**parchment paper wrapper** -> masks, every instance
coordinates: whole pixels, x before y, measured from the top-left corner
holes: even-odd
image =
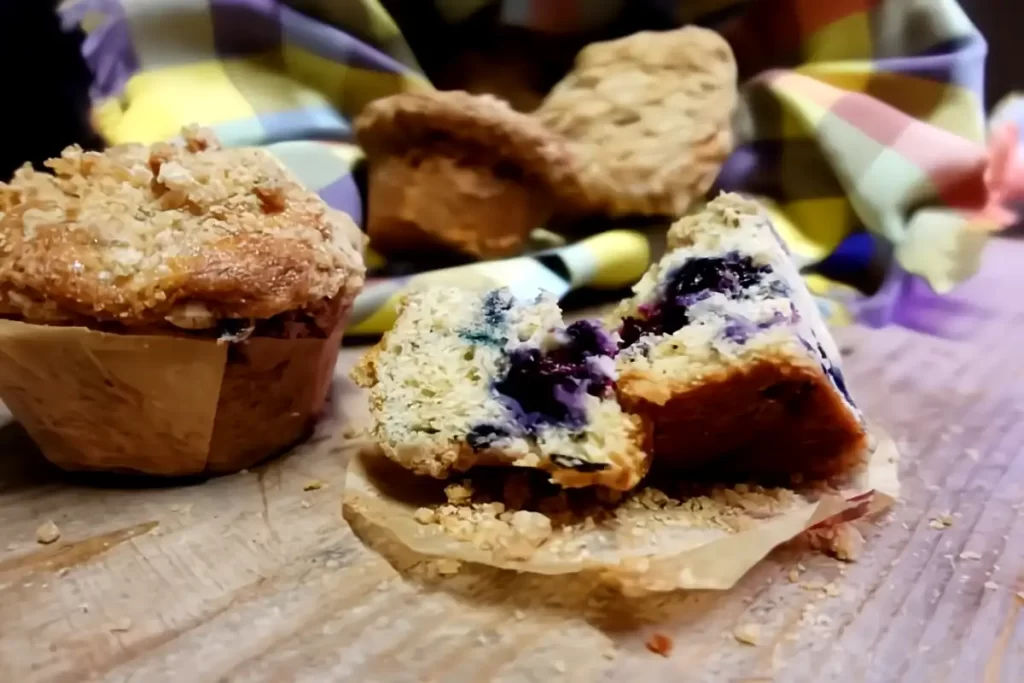
[[[791,502],[768,516],[753,512],[738,531],[696,524],[685,510],[622,509],[616,517],[588,529],[556,529],[550,538],[526,559],[510,558],[445,533],[439,525],[423,525],[413,517],[419,507],[444,500],[443,483],[412,475],[378,454],[364,453],[353,457],[347,473],[344,508],[346,515],[354,515],[376,532],[384,533],[416,552],[538,574],[598,573],[627,593],[689,589],[728,589],[775,547],[819,524],[849,520],[881,511],[892,504],[898,495],[897,450],[892,440],[877,433],[866,467],[832,493],[795,492]]]
[[[239,344],[179,337],[110,334],[79,327],[44,326],[0,320],[0,397],[51,462],[65,469],[113,471],[175,476],[238,471],[287,447],[303,437],[321,413],[330,385],[342,334],[341,324],[327,339],[293,339],[251,338]]]

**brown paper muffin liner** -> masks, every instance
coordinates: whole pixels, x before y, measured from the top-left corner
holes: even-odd
[[[690,505],[666,508],[630,504],[630,497],[644,498],[644,484],[621,500],[616,514],[605,522],[556,528],[540,547],[526,555],[512,555],[484,548],[436,524],[426,525],[417,520],[419,506],[436,505],[445,498],[442,489],[447,482],[416,476],[387,461],[383,456],[368,452],[353,457],[346,475],[344,510],[346,518],[365,533],[380,534],[424,555],[473,562],[517,571],[551,575],[581,573],[596,575],[628,594],[690,589],[727,590],[775,547],[816,526],[847,521],[879,512],[892,505],[899,495],[897,446],[890,438],[876,431],[865,466],[831,489],[794,490],[772,511],[746,506],[739,486],[725,492],[725,497],[737,500],[731,528],[705,523]]]
[[[112,334],[79,327],[44,326],[4,320],[0,322],[0,397],[31,436],[47,459],[63,469],[179,476],[238,471],[280,451],[302,438],[317,420],[327,396],[343,330],[341,323],[327,339],[295,339],[251,338],[239,344],[180,337]]]

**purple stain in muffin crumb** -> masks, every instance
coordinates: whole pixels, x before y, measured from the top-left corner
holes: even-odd
[[[853,400],[846,385],[845,379],[841,371],[832,361],[820,343],[817,343],[817,350],[822,360],[822,369],[830,378],[832,382],[850,405],[856,405]]]
[[[769,319],[755,323],[746,317],[736,314],[726,315],[726,323],[722,333],[724,337],[738,344],[743,344],[758,333],[774,326],[789,321],[788,317],[780,311],[776,311]]]
[[[493,386],[499,398],[511,411],[519,423],[527,432],[534,433],[540,426],[557,425],[580,430],[586,423],[585,395],[604,397],[611,391],[612,378],[605,363],[595,362],[597,358],[606,357],[616,348],[609,334],[592,321],[579,321],[566,328],[566,343],[545,353],[538,348],[519,348],[507,356],[507,373]]]
[[[691,258],[672,271],[664,280],[658,303],[640,309],[641,317],[628,317],[623,320],[620,332],[620,348],[631,346],[644,336],[651,335],[671,334],[689,324],[688,309],[716,292],[739,298],[745,290],[762,282],[766,276],[772,273],[771,265],[754,265],[752,258],[731,250],[723,257],[703,257]]]
[[[475,328],[461,331],[460,336],[469,343],[487,346],[504,347],[508,340],[504,332],[507,313],[513,305],[513,299],[508,289],[500,289],[489,292],[484,298],[481,315],[482,321],[480,325]]]

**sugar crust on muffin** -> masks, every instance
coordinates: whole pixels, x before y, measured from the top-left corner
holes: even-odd
[[[320,316],[348,308],[364,279],[359,230],[347,215],[330,209],[316,194],[306,189],[268,152],[252,148],[222,149],[211,131],[191,126],[183,131],[183,144],[121,145],[98,154],[71,147],[46,163],[50,173],[24,166],[9,183],[0,183],[0,315],[45,324],[115,323],[127,329],[167,326],[191,330],[210,328],[223,319],[265,319],[290,311],[305,310]]]

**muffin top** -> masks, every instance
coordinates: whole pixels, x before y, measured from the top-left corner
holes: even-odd
[[[266,319],[285,312],[320,309],[330,300],[351,300],[360,289],[365,273],[360,247],[363,237],[348,215],[332,210],[314,193],[302,187],[272,155],[259,149],[221,149],[212,132],[191,126],[183,131],[184,144],[122,145],[97,154],[72,146],[45,163],[52,173],[34,171],[29,164],[17,171],[11,183],[0,183],[0,315],[37,323],[74,324],[113,322],[130,328],[169,324],[190,330],[212,327],[221,319]]]
[[[440,151],[456,158],[462,157],[497,166],[504,174],[519,173],[540,181],[543,186],[566,202],[578,201],[581,191],[576,175],[576,165],[567,141],[557,134],[547,130],[531,116],[515,111],[507,102],[490,95],[476,95],[461,91],[405,92],[376,100],[364,108],[355,124],[358,141],[372,161],[388,154],[413,155],[422,150]]]

